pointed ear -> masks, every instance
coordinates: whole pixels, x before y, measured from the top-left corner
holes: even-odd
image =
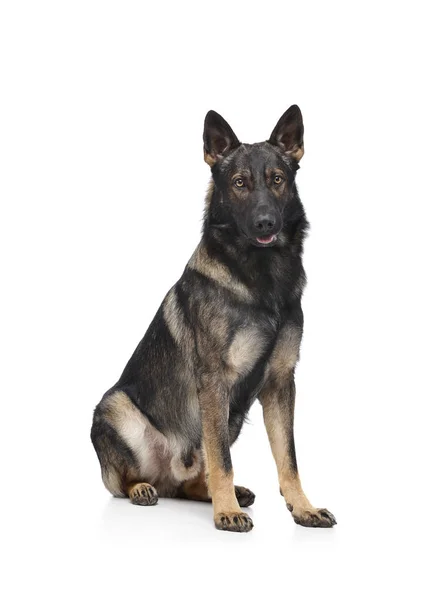
[[[211,110],[207,114],[205,118],[203,139],[204,141],[204,155],[205,161],[211,167],[228,152],[238,147],[240,143],[234,132],[226,121],[217,113]]]
[[[279,147],[286,155],[291,157],[297,161],[301,159],[304,153],[304,146],[303,139],[304,129],[301,111],[297,105],[292,105],[282,116],[275,127],[268,141],[272,144]]]

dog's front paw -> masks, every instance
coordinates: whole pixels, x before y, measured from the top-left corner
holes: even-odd
[[[222,530],[236,532],[249,532],[253,527],[253,523],[250,517],[246,514],[242,512],[223,512],[215,514],[214,519],[215,525],[217,529]]]
[[[326,509],[307,508],[303,509],[294,508],[289,504],[286,505],[292,514],[294,521],[301,526],[309,527],[330,528],[334,526],[337,522],[333,514]]]

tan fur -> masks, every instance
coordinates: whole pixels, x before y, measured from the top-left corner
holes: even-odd
[[[205,207],[206,211],[209,208],[215,187],[212,177],[208,184],[207,190],[205,198]]]
[[[290,464],[290,459],[287,450],[289,441],[286,433],[290,428],[289,422],[284,422],[285,416],[284,412],[280,410],[275,398],[267,396],[273,392],[267,390],[262,399],[264,419],[265,424],[274,458],[276,463],[280,487],[286,503],[293,507],[293,511],[301,511],[313,509],[302,489],[298,473],[292,471]]]
[[[208,154],[205,150],[204,153],[204,159],[207,164],[211,167],[217,162],[217,158],[219,157],[212,156],[214,155]]]
[[[250,531],[254,525],[248,515],[241,511],[236,495],[233,480],[233,469],[226,471],[222,463],[223,456],[221,450],[221,445],[220,432],[225,431],[228,417],[228,408],[224,406],[222,397],[216,395],[208,402],[206,397],[201,394],[200,401],[203,407],[203,446],[206,457],[208,492],[212,499],[214,514],[214,521],[217,528],[237,532]]]
[[[289,325],[283,327],[277,339],[275,347],[268,364],[268,372],[270,376],[278,380],[285,380],[289,377],[296,365],[299,357],[299,350],[302,334],[301,329],[294,325]]]
[[[227,355],[227,363],[235,377],[242,376],[248,373],[261,355],[265,347],[265,342],[259,330],[256,326],[248,326],[239,330],[236,334],[229,348]]]
[[[290,156],[299,162],[303,156],[304,154],[304,146],[303,144],[300,146],[296,145],[289,151],[285,152],[286,155]]]
[[[209,492],[212,498],[215,513],[220,512],[227,512],[238,511],[239,507],[234,488],[232,471],[226,472],[222,463],[220,432],[226,431],[229,407],[225,405],[217,390],[213,393],[208,393],[210,386],[206,385],[201,393],[199,398],[203,411],[203,450],[206,457],[205,465],[207,470],[207,479]],[[213,385],[213,377],[211,377],[211,384]]]
[[[189,267],[197,271],[208,278],[213,280],[219,285],[232,292],[242,300],[251,303],[252,297],[247,287],[233,277],[230,270],[224,264],[213,259],[209,256],[204,246],[200,244],[195,251],[188,264]]]
[[[206,478],[206,474],[204,470],[202,470],[195,479],[190,480],[183,483],[180,490],[179,495],[184,498],[202,501],[211,501],[211,497],[209,493]]]
[[[175,287],[173,287],[166,296],[163,307],[164,318],[171,334],[177,344],[182,345],[185,341],[187,330],[183,320],[183,316],[176,296]]]
[[[211,460],[213,466],[210,470],[208,480],[208,487],[213,501],[214,513],[220,513],[241,512],[235,493],[235,490],[233,480],[233,471],[226,473],[218,466],[215,460]]]

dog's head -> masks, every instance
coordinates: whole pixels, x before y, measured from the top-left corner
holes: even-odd
[[[206,116],[204,130],[204,158],[211,168],[219,205],[214,208],[220,220],[232,219],[241,234],[245,236],[254,246],[267,247],[275,245],[284,223],[284,218],[293,200],[294,181],[299,161],[304,154],[303,135],[304,129],[301,111],[297,105],[292,105],[280,118],[268,141],[254,144],[242,144],[226,121],[217,112],[209,111]]]

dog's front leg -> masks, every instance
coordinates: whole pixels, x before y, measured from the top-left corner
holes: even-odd
[[[277,466],[280,488],[281,492],[285,499],[287,507],[290,511],[296,523],[309,527],[331,527],[336,524],[335,518],[328,510],[315,508],[311,504],[302,489],[297,466],[294,437],[294,416],[295,392],[294,373],[288,381],[273,379],[267,383],[259,395],[259,399],[263,408],[264,419],[272,451]]]
[[[212,498],[215,525],[218,529],[239,532],[246,532],[251,530],[253,526],[252,521],[248,515],[241,511],[235,492],[229,442],[228,418],[229,410],[229,395],[225,387],[217,381],[217,377],[213,375],[208,375],[203,378],[203,384],[198,392],[202,418],[203,438],[203,445],[205,457],[207,478],[209,491]]]

